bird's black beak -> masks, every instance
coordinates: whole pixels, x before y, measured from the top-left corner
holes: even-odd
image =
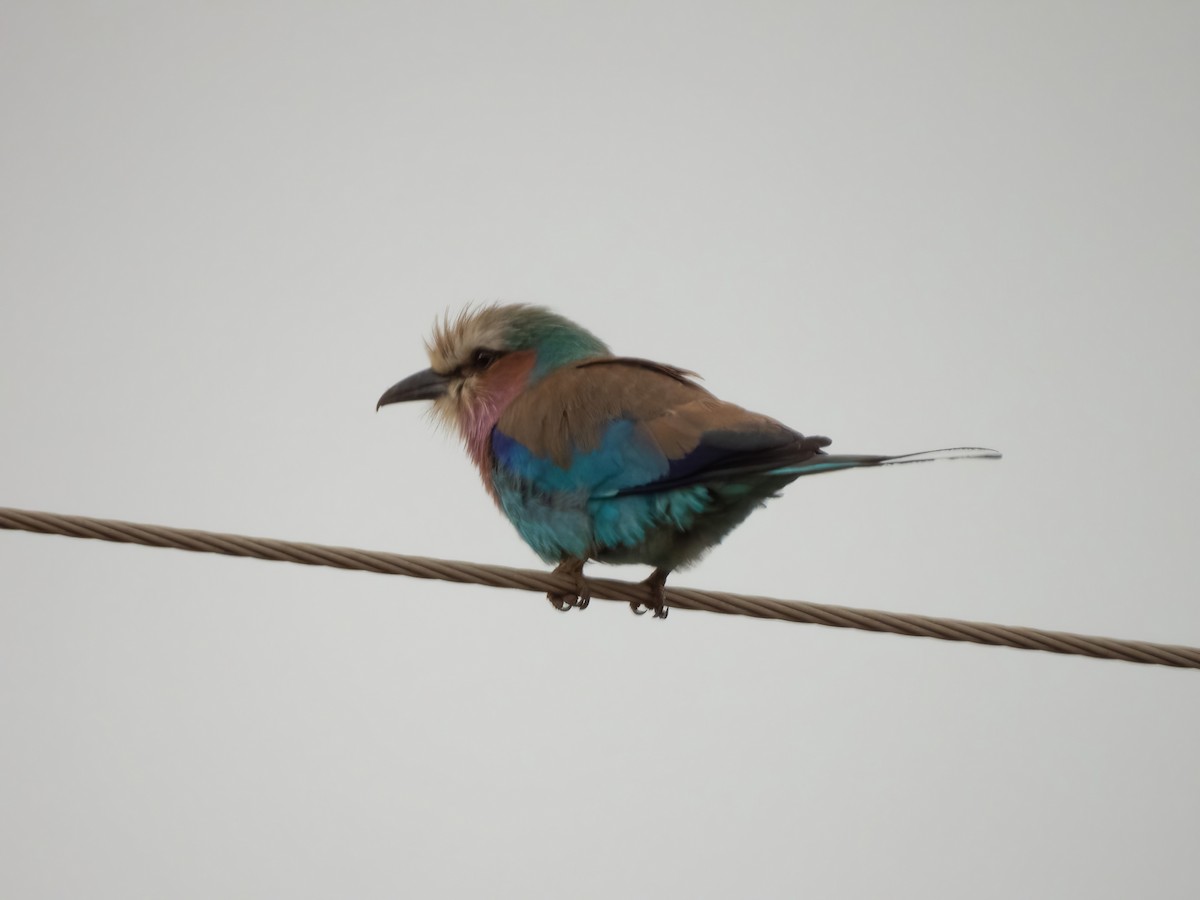
[[[436,372],[432,369],[427,369],[409,376],[391,387],[379,398],[376,409],[394,403],[419,400],[435,399],[445,394],[449,384],[449,378]]]

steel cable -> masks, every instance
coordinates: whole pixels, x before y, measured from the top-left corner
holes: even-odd
[[[571,592],[575,585],[572,577],[539,571],[330,546],[0,507],[0,528],[320,566],[540,592]],[[669,607],[973,643],[1177,667],[1200,668],[1200,648],[1133,641],[951,619],[673,587],[665,591]],[[648,600],[651,594],[643,584],[600,578],[587,578],[592,598],[626,602]]]

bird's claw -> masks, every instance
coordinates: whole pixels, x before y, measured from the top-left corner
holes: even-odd
[[[666,619],[670,610],[665,604],[661,606],[648,605],[641,601],[631,601],[629,605],[633,613],[639,616],[643,615],[647,612],[653,612],[653,618]]]
[[[559,611],[567,611],[571,609],[577,609],[582,610],[587,608],[590,602],[590,598],[585,589],[582,593],[577,595],[567,594],[553,594],[549,593],[546,595],[549,602]]]
[[[583,563],[575,561],[562,562],[554,571],[555,574],[567,574],[575,577],[574,593],[547,593],[546,598],[557,610],[565,612],[571,609],[585,610],[590,602],[590,588],[582,573]]]
[[[656,619],[666,619],[670,608],[666,607],[665,582],[668,572],[657,569],[642,583],[651,591],[651,602],[635,600],[630,602],[630,608],[635,615],[643,615],[648,611],[652,611]]]

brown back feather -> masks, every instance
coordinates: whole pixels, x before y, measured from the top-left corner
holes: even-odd
[[[796,434],[775,420],[720,400],[686,377],[692,373],[666,365],[633,358],[604,357],[565,366],[553,372],[522,393],[508,406],[497,424],[501,431],[517,440],[538,457],[551,458],[559,467],[568,468],[573,452],[590,452],[598,447],[608,424],[626,418],[638,422],[669,459],[678,459],[697,447],[705,431],[778,431],[781,443],[795,438]]]

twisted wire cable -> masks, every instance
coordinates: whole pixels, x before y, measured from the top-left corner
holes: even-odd
[[[538,592],[574,592],[575,582],[571,576],[532,570],[205,531],[0,507],[0,529],[15,530],[354,570]],[[674,587],[665,589],[668,607],[964,642],[1184,668],[1200,668],[1200,648],[1101,637],[910,614],[906,614]],[[642,584],[602,578],[587,578],[592,598],[624,602],[651,600],[650,590]]]

